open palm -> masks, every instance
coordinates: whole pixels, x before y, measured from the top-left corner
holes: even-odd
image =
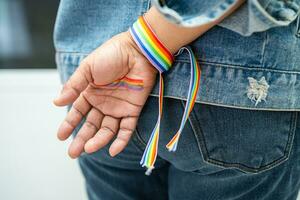
[[[114,138],[116,138],[109,149],[110,155],[114,156],[123,150],[127,144],[136,126],[139,115],[154,85],[157,72],[156,70],[141,53],[128,32],[117,35],[101,46],[84,59],[78,68],[65,85],[60,95],[54,102],[56,106],[64,106],[73,103],[73,105],[58,131],[58,138],[64,140],[68,138],[84,117],[86,117],[85,122],[72,142],[69,149],[69,154],[72,158],[76,158],[84,151],[88,153],[94,152],[105,146]]]

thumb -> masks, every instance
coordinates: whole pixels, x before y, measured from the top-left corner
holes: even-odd
[[[84,60],[83,60],[80,65],[69,79],[64,85],[62,90],[60,94],[53,102],[55,105],[60,106],[64,106],[73,103],[84,89],[88,86],[91,81],[92,83],[92,76],[91,76],[89,64]]]

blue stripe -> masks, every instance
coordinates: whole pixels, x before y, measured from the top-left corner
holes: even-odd
[[[155,67],[161,72],[162,72],[166,71],[161,64],[156,58],[152,56],[151,52],[149,52],[149,51],[143,44],[143,43],[137,33],[135,29],[133,28],[131,28],[133,35],[138,45],[143,52],[144,54],[154,66]]]
[[[143,28],[140,23],[137,22],[133,24],[133,28],[135,29],[136,33],[142,42],[145,47],[151,54],[160,64],[166,71],[170,68],[166,61],[162,58],[160,54],[156,49],[156,48],[151,45],[146,38],[145,34],[143,32]],[[156,46],[155,43],[154,45]]]
[[[162,66],[161,65],[151,54],[148,50],[148,49],[144,47],[143,43],[138,36],[135,30],[133,29],[135,28],[130,28],[130,29],[133,34],[134,39],[136,40],[139,46],[144,53],[147,58],[149,58],[149,59],[154,66],[155,67],[161,72],[163,72],[167,70]]]

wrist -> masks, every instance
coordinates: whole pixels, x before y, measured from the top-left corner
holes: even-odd
[[[168,71],[171,67],[174,60],[174,56],[173,55],[163,43],[159,39],[152,28],[149,24],[145,19],[144,16],[142,16],[138,18],[138,19],[130,28],[129,30],[132,37],[135,42],[143,54],[152,65],[161,73]]]
[[[185,27],[177,25],[168,21],[154,6],[150,8],[148,12],[144,16],[147,21],[154,31],[162,43],[169,49],[172,54],[176,53],[181,47],[186,45],[190,43],[199,37],[214,26],[219,23],[228,16],[245,2],[245,0],[238,0],[236,4],[219,18],[214,21],[195,27]]]
[[[138,46],[131,35],[129,30],[127,31],[122,33],[126,38],[127,42],[130,47],[129,54],[131,55],[128,57],[133,58],[131,62],[130,66],[136,65],[135,64],[140,57],[141,59],[141,57],[147,61],[151,67],[151,72],[156,75],[158,72],[155,67],[152,67],[152,65],[147,59],[144,54]]]
[[[168,21],[155,7],[151,7],[150,9],[144,16],[145,19],[152,28],[159,39],[169,50],[172,54],[174,54],[183,46],[191,42],[207,31],[209,29],[216,24],[207,24],[202,26],[190,28],[179,26]]]

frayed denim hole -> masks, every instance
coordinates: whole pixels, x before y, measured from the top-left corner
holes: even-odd
[[[268,88],[270,87],[266,81],[264,76],[259,80],[258,80],[252,77],[248,77],[249,85],[247,88],[247,97],[253,102],[255,102],[255,106],[262,101],[265,101],[266,103],[266,99],[268,94]]]

